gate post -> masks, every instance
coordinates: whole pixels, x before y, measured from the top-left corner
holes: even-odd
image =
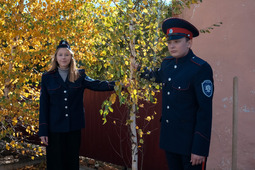
[[[232,170],[237,170],[237,144],[238,128],[238,77],[234,77],[233,80],[233,112],[232,133]]]

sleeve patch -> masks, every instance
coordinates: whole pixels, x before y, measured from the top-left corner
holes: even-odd
[[[91,78],[88,76],[87,77],[86,75],[85,80],[91,82],[95,81],[95,80]]]
[[[204,80],[202,83],[202,90],[205,96],[210,97],[212,96],[213,92],[213,86],[211,80]]]

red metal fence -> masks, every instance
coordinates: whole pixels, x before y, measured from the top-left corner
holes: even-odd
[[[131,167],[131,149],[128,129],[126,125],[127,108],[125,106],[121,106],[117,101],[113,106],[114,112],[109,114],[107,117],[107,123],[103,126],[102,116],[98,113],[104,100],[108,98],[112,92],[96,92],[88,90],[85,90],[84,97],[85,116],[86,126],[82,133],[82,142],[80,151],[80,155],[85,156],[99,160],[108,162],[127,167]],[[139,153],[139,170],[163,170],[167,169],[167,165],[164,153],[164,151],[159,148],[159,143],[160,121],[159,121],[161,114],[161,95],[160,92],[157,96],[158,100],[158,104],[154,105],[155,104],[144,103],[144,108],[140,110],[139,117],[137,123],[140,128],[144,127],[143,132],[151,131],[151,135],[145,135],[144,140],[144,144],[138,149],[142,150]],[[152,115],[154,115],[154,119],[149,122],[144,118]],[[153,113],[156,112],[157,114]]]

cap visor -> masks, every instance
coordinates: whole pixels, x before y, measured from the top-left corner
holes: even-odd
[[[174,35],[173,35],[168,37],[168,41],[171,40],[175,40],[180,39],[186,36]]]

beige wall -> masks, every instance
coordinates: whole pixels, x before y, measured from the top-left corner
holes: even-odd
[[[237,76],[239,80],[239,91],[238,148],[238,169],[243,170],[255,170],[255,76],[255,45],[255,0],[204,0],[201,4],[194,5],[180,16],[194,24],[199,29],[203,29],[219,22],[223,22],[222,26],[211,31],[211,33],[203,34],[194,39],[192,49],[198,56],[208,61],[211,65],[214,71],[215,89],[214,97],[212,138],[211,143],[210,154],[207,165],[209,170],[231,170],[232,140],[232,109],[233,77]]]

